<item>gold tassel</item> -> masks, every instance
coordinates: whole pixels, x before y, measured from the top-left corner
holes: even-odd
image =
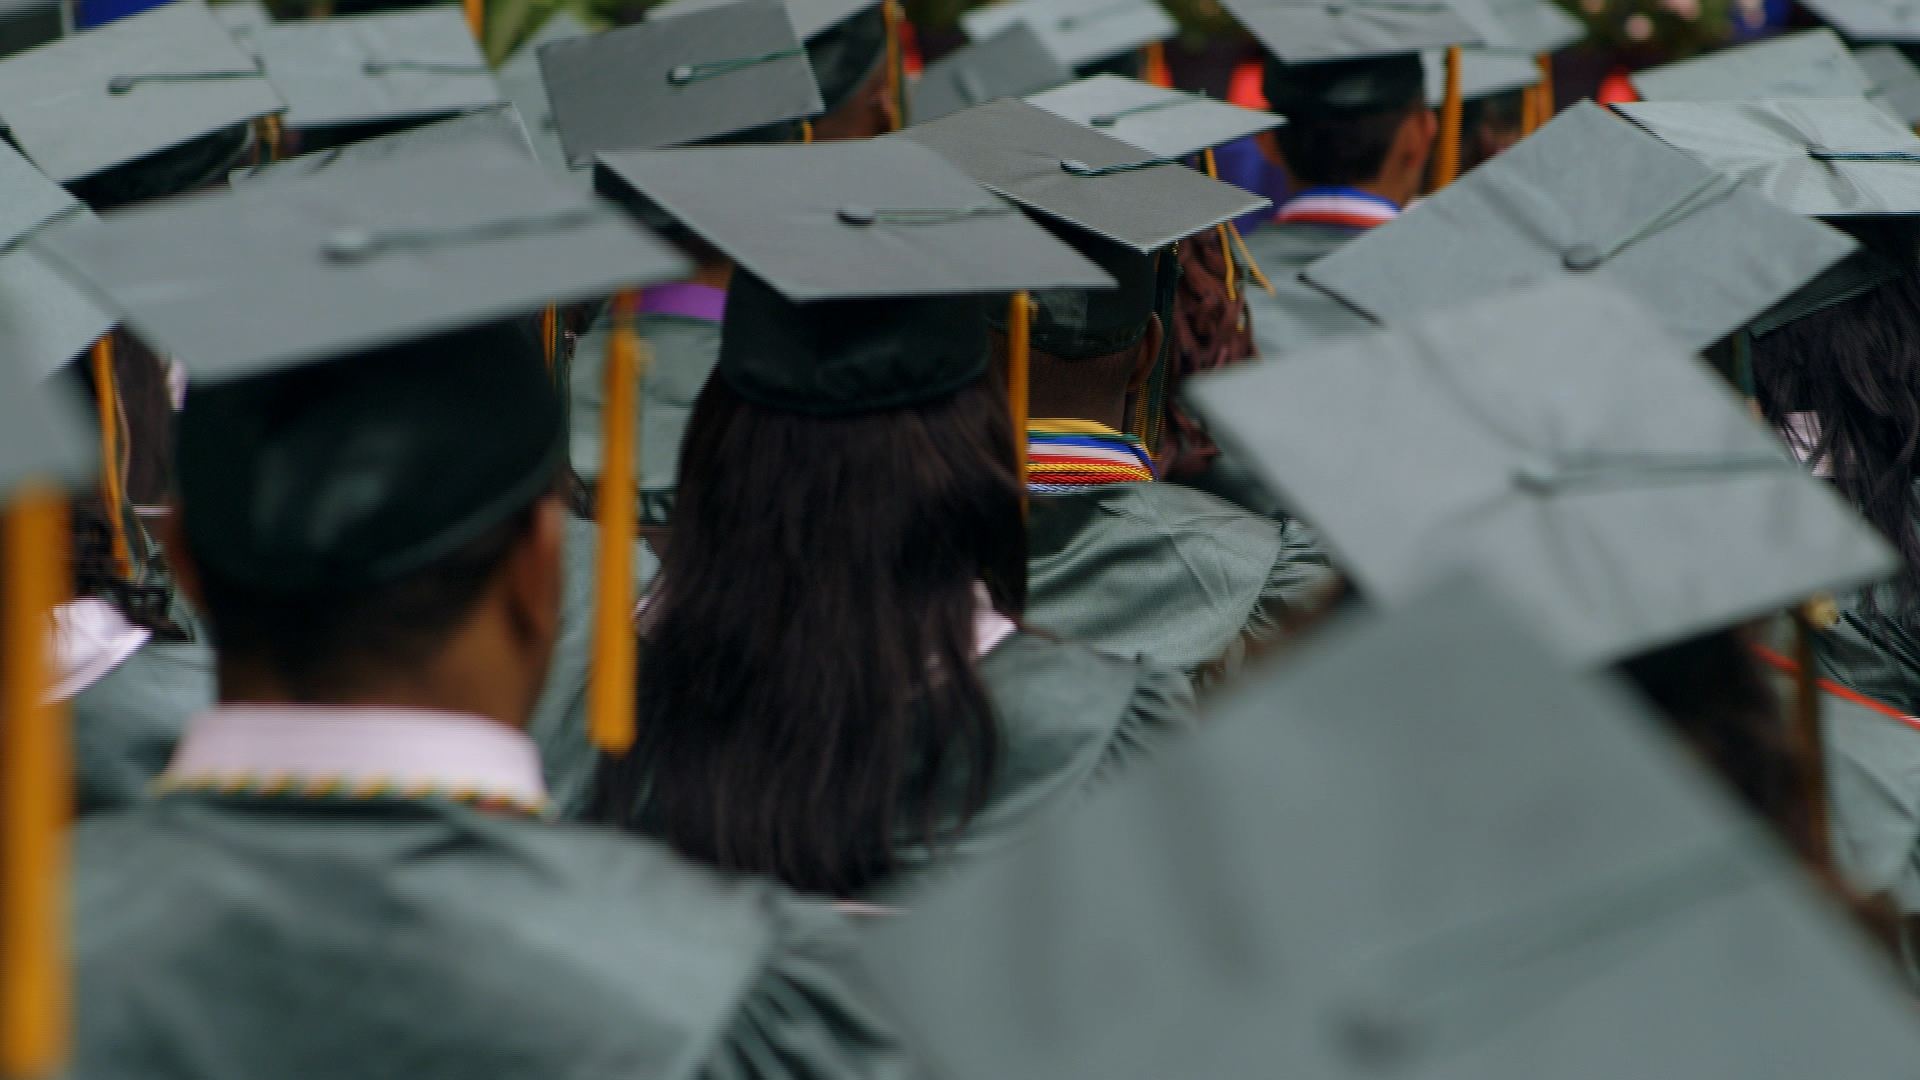
[[[1534,89],[1539,97],[1539,103],[1537,107],[1538,123],[1543,126],[1555,117],[1555,96],[1553,63],[1551,53],[1542,53],[1536,59],[1541,75],[1541,79]]]
[[[1445,93],[1440,120],[1440,128],[1432,166],[1430,190],[1437,193],[1456,179],[1459,173],[1461,128],[1462,122],[1461,75],[1462,50],[1458,45],[1447,49]]]
[[[887,103],[889,131],[899,131],[906,125],[907,112],[902,50],[900,40],[900,25],[904,15],[897,0],[883,0],[882,6],[886,27]]]
[[[485,51],[485,0],[463,0],[465,16],[474,39]]]
[[[122,457],[120,443],[121,421],[111,332],[98,340],[93,347],[91,357],[101,435],[101,465],[100,496],[107,514],[111,540],[111,553],[117,574],[124,580],[130,580],[132,575],[131,555],[123,516]]]
[[[1254,258],[1233,222],[1228,222],[1228,228],[1232,237],[1238,245],[1242,264],[1252,280],[1259,285],[1270,295],[1275,294],[1275,290]]]
[[[554,371],[558,356],[557,309],[555,305],[548,305],[543,309],[541,317],[541,332],[543,351],[546,366],[550,376]]]
[[[1172,89],[1173,85],[1170,68],[1166,60],[1164,44],[1160,42],[1154,42],[1145,47],[1144,77],[1143,81],[1155,86]]]
[[[635,451],[638,444],[636,409],[637,385],[642,373],[641,345],[632,322],[638,296],[630,290],[617,294],[613,303],[613,325],[607,348],[603,418],[603,459],[596,506],[599,534],[592,668],[589,683],[589,726],[592,743],[606,754],[624,754],[634,743],[635,633],[633,624],[632,561],[636,528]]]
[[[1029,345],[1031,301],[1027,291],[1013,293],[1010,303],[1007,327],[1008,355],[1008,401],[1013,431],[1022,508],[1024,513],[1028,488],[1029,392]]]
[[[1235,260],[1234,251],[1229,234],[1232,224],[1229,220],[1216,227],[1225,260],[1225,269],[1224,280],[1229,302],[1237,301]],[[1203,149],[1203,159],[1206,172],[1210,179],[1218,180],[1217,164],[1213,147]]]
[[[813,132],[813,128],[810,120],[801,120],[802,130],[802,142],[805,144],[812,144],[814,140]]]
[[[0,718],[0,983],[0,1074],[12,1080],[50,1080],[64,1065],[69,1034],[69,977],[66,964],[67,858],[64,835],[72,807],[70,750],[65,725],[65,706],[44,701],[53,676],[48,650],[51,610],[64,599],[69,576],[67,510],[63,497],[49,487],[29,486],[19,490],[5,516],[4,573],[0,603],[4,608],[4,714]]]

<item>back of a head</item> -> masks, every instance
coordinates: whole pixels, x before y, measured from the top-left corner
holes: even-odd
[[[976,297],[790,303],[744,270],[733,277],[719,366],[694,406],[682,448],[674,533],[646,619],[637,748],[602,771],[596,814],[660,835],[688,855],[729,868],[771,875],[803,890],[850,896],[889,871],[896,841],[929,838],[978,805],[991,775],[997,742],[990,704],[975,669],[976,582],[985,586],[998,610],[1016,614],[1024,603],[1025,545],[1010,425],[998,381],[989,374],[986,330]]]
[[[1375,181],[1409,111],[1425,107],[1424,69],[1419,54],[1397,54],[1385,56],[1290,65],[1270,55],[1265,61],[1264,88],[1270,107],[1290,121],[1275,134],[1295,183],[1305,186],[1353,186]]]
[[[190,389],[176,438],[181,524],[223,664],[262,665],[298,700],[327,701],[375,673],[402,672],[431,658],[466,614],[531,521],[532,506],[553,489],[564,450],[564,424],[535,336],[521,320],[459,330],[314,366]]]
[[[1898,579],[1901,614],[1920,612],[1920,454],[1920,245],[1913,222],[1904,220],[1843,219],[1835,223],[1859,239],[1862,249],[1782,304],[1758,330],[1751,349],[1755,394],[1769,421],[1796,444],[1796,449],[1838,488],[1900,552],[1904,566]]]

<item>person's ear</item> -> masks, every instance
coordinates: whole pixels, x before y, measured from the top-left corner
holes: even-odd
[[[196,612],[205,612],[204,594],[198,572],[186,543],[185,529],[178,506],[169,505],[169,513],[159,517],[153,526],[176,585]]]
[[[518,644],[545,665],[559,630],[565,539],[565,507],[557,493],[541,498],[534,506],[528,529],[503,564],[503,595],[508,626]]]
[[[1429,106],[1423,104],[1414,110],[1408,121],[1402,128],[1401,139],[1404,145],[1403,152],[1417,169],[1424,169],[1431,153],[1438,134],[1439,121],[1436,112]]]

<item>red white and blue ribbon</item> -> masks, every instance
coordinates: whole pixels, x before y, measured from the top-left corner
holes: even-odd
[[[1367,229],[1392,221],[1401,213],[1401,207],[1386,198],[1352,188],[1342,187],[1319,187],[1306,189],[1283,203],[1277,215],[1277,220],[1283,223],[1307,223]]]

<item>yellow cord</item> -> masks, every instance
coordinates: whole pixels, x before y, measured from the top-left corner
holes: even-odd
[[[4,583],[0,585],[0,609],[4,610],[5,667],[0,667],[4,712],[0,714],[0,896],[0,1074],[15,1080],[40,1080],[57,1075],[65,1061],[69,1032],[69,978],[67,965],[65,832],[72,806],[70,749],[65,724],[65,705],[46,702],[53,666],[48,652],[50,611],[65,598],[69,572],[65,563],[69,544],[66,501],[52,487],[30,486],[19,490],[4,518]]]
[[[93,347],[91,357],[101,435],[101,463],[100,496],[107,514],[111,541],[111,553],[118,575],[124,580],[130,580],[132,572],[130,549],[126,533],[123,511],[124,493],[122,484],[121,413],[117,390],[112,337],[110,333],[98,340]]]
[[[639,437],[636,404],[637,386],[643,371],[640,342],[632,322],[637,295],[630,290],[616,295],[613,306],[613,325],[607,349],[603,418],[603,458],[596,505],[599,535],[592,669],[589,682],[589,726],[592,743],[603,752],[622,755],[634,744],[635,649],[631,563],[636,526],[636,468],[634,459]]]
[[[1243,238],[1234,224],[1229,221],[1227,228],[1239,248],[1241,260],[1250,278],[1271,295],[1276,291],[1262,270],[1254,259]]]
[[[1221,244],[1225,263],[1224,277],[1227,294],[1230,302],[1237,300],[1234,250],[1229,235],[1229,223],[1223,223],[1216,227]],[[1207,176],[1218,181],[1217,164],[1213,148],[1209,147],[1203,150],[1203,159]]]

